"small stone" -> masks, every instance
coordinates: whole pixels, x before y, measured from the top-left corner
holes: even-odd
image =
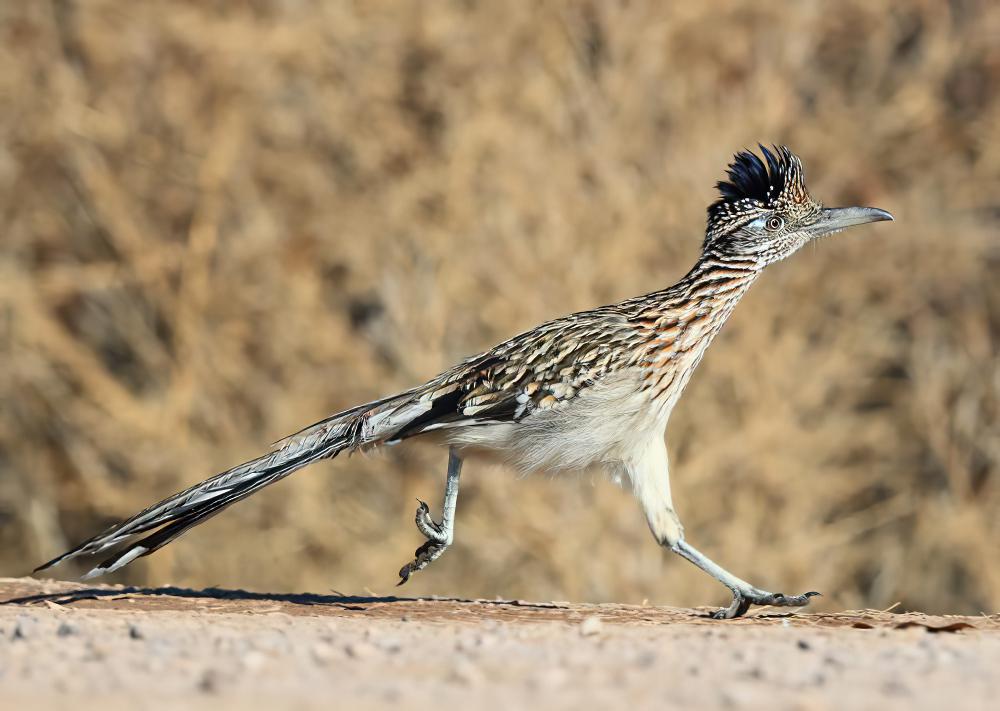
[[[13,640],[25,640],[32,636],[37,625],[37,620],[31,617],[23,616],[18,619],[11,636]]]
[[[372,657],[377,651],[373,645],[367,642],[361,641],[347,644],[344,649],[345,653],[350,657],[357,659],[363,659]]]
[[[333,646],[325,642],[320,642],[313,645],[311,649],[311,653],[313,658],[317,663],[326,664],[335,658],[336,655]]]
[[[639,654],[636,659],[635,662],[636,667],[643,669],[648,668],[654,665],[658,656],[650,651],[644,651]]]
[[[75,635],[79,632],[76,626],[64,621],[59,626],[56,631],[57,636],[62,637],[66,637]]]
[[[488,648],[494,645],[498,642],[498,637],[496,634],[488,633],[476,635],[475,640],[476,645],[482,648]]]
[[[449,675],[450,680],[465,684],[470,685],[480,682],[484,677],[477,667],[467,659],[459,659],[452,668]]]
[[[205,693],[215,693],[219,691],[221,680],[220,674],[215,669],[206,669],[200,677],[198,684],[198,689]]]
[[[466,638],[463,643],[461,640],[458,644],[467,649],[484,649],[493,646],[497,641],[497,637],[492,634],[487,634],[475,633],[471,639]]]
[[[885,694],[893,696],[903,696],[910,695],[910,689],[898,679],[891,679],[884,682],[882,686],[882,690]]]
[[[268,656],[262,652],[254,650],[251,650],[244,655],[241,661],[244,668],[249,671],[252,672],[258,671],[266,667],[268,663]]]
[[[99,642],[95,642],[94,640],[88,640],[84,657],[85,661],[102,662],[108,657],[108,648]]]
[[[803,639],[799,639],[797,642],[797,646],[799,650],[807,651],[811,649],[811,645],[807,640]]]
[[[140,640],[144,638],[144,635],[142,631],[137,625],[131,624],[129,627],[129,637],[134,640]]]
[[[381,650],[389,654],[394,654],[399,653],[402,649],[402,644],[398,639],[392,638],[379,640],[378,646]]]
[[[579,631],[582,636],[586,637],[598,635],[603,631],[603,623],[600,617],[596,616],[590,616],[581,621],[579,627]]]

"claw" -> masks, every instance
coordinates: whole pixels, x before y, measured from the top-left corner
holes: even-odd
[[[406,583],[412,574],[421,570],[439,557],[447,547],[443,544],[432,540],[428,540],[414,551],[414,560],[408,563],[401,568],[399,572],[400,579],[396,586],[398,587]]]
[[[755,590],[749,593],[738,590],[733,590],[733,601],[730,606],[711,613],[710,618],[715,619],[732,619],[743,616],[752,605],[783,607],[801,607],[809,604],[810,598],[820,596],[819,592],[813,591],[807,592],[800,595],[788,596],[782,593],[772,593]]]
[[[399,574],[400,579],[396,585],[397,587],[401,586],[407,582],[412,572],[412,563],[408,563],[400,569]]]

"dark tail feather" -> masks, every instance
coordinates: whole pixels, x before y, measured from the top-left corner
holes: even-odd
[[[280,448],[266,455],[221,473],[155,504],[35,569],[37,572],[81,555],[99,554],[128,541],[138,535],[157,529],[154,533],[129,545],[103,562],[85,575],[86,579],[119,569],[137,558],[154,552],[196,525],[261,489],[320,459],[331,458],[346,449],[355,449],[384,439],[421,408],[414,410],[405,393],[396,399],[390,398],[335,415],[284,440]]]
[[[105,560],[80,578],[84,580],[90,579],[118,569],[139,557],[148,555],[174,540],[191,528],[209,518],[225,507],[220,505],[207,508],[203,511],[188,516],[160,529],[154,533],[130,545],[126,548]]]
[[[155,533],[129,546],[102,563],[85,575],[86,579],[118,569],[138,557],[151,553],[230,505],[287,476],[299,469],[322,458],[335,456],[343,447],[339,440],[318,449],[309,449],[291,456],[283,456],[284,449],[247,463],[197,484],[150,507],[123,522],[112,527],[37,568],[35,573],[82,554],[99,554],[137,535],[159,528]]]
[[[285,477],[297,470],[319,459],[336,456],[340,449],[332,447],[289,462],[272,471],[262,472],[262,476],[241,484],[233,489],[230,494],[209,500],[202,505],[190,509],[182,515],[165,518],[161,523],[172,522],[137,542],[132,543],[122,550],[101,563],[83,576],[84,580],[99,576],[119,569],[137,558],[148,555],[171,542],[193,527],[207,520],[232,504]],[[145,526],[142,530],[149,530],[153,526]],[[137,530],[132,534],[141,532]]]

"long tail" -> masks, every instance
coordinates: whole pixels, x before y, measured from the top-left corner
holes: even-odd
[[[364,405],[336,414],[277,443],[274,451],[209,478],[155,504],[35,569],[35,573],[81,555],[99,554],[133,539],[139,534],[155,531],[138,541],[133,542],[98,565],[82,578],[87,579],[117,570],[139,557],[152,553],[234,503],[318,460],[388,440],[427,409],[426,405],[413,397],[413,390],[400,395]]]

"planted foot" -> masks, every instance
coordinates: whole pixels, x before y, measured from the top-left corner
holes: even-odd
[[[731,606],[718,610],[710,615],[714,619],[733,619],[744,615],[752,605],[783,607],[802,607],[809,604],[810,598],[821,595],[819,592],[812,591],[792,596],[764,591],[754,588],[747,590],[733,590],[734,597]]]

